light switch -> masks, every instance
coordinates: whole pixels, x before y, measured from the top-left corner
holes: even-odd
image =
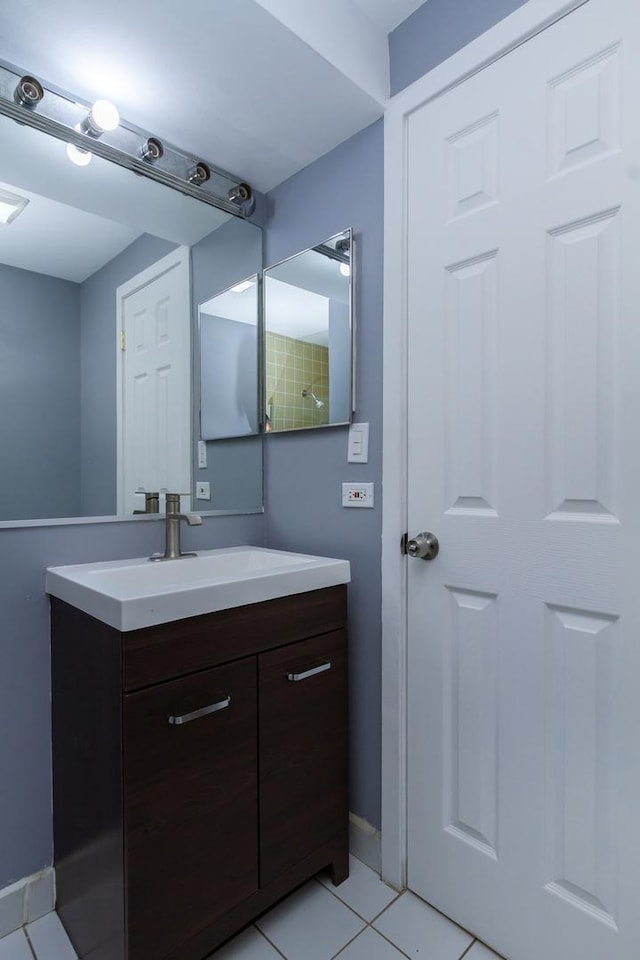
[[[359,463],[368,463],[369,427],[369,423],[353,423],[350,428],[349,432],[348,447],[348,462]]]

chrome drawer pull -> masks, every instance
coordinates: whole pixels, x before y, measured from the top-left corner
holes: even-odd
[[[184,715],[180,716],[168,716],[168,722],[172,725],[182,725],[202,717],[227,708],[231,703],[231,695],[217,702]]]
[[[328,661],[318,666],[300,673],[291,673],[287,674],[287,679],[292,682],[298,682],[307,679],[316,675],[327,671],[331,669],[332,665],[331,661]]]

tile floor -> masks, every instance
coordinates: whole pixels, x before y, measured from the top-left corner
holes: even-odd
[[[450,921],[409,892],[400,895],[384,884],[374,872],[355,858],[351,858],[351,877],[338,888],[334,888],[328,878],[323,876],[306,884],[213,955],[210,960],[373,960],[405,960],[412,957],[422,960],[502,960],[498,956]],[[56,915],[51,913],[0,941],[0,960],[75,960],[76,956]]]

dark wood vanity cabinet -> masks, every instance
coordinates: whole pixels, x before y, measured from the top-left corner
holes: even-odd
[[[337,884],[348,875],[346,586],[339,586],[122,634],[59,600],[52,599],[52,665],[54,795],[54,843],[58,911],[81,960],[200,960],[267,908],[323,868],[329,867]]]

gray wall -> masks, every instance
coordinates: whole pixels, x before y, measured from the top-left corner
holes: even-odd
[[[0,264],[0,449],[2,453],[0,472],[0,495],[3,519],[19,519],[25,517],[76,516],[80,507],[79,454],[80,421],[78,403],[80,388],[79,363],[80,326],[78,284]]]
[[[201,386],[201,434],[210,439],[228,438],[258,433],[258,338],[257,313],[253,325],[225,317],[204,314],[200,316]]]
[[[380,120],[275,189],[269,196],[271,212],[266,231],[265,264],[273,264],[352,226],[358,243],[357,306],[359,376],[357,399],[357,419],[371,422],[369,465],[347,464],[347,428],[338,427],[265,436],[266,511],[269,546],[350,559],[352,566],[352,583],[350,587],[351,809],[374,825],[380,825],[380,608],[381,462],[383,126]],[[341,508],[341,481],[375,481],[377,501],[374,511]]]
[[[391,94],[396,94],[452,55],[526,2],[526,0],[428,0],[389,35]]]
[[[233,285],[259,272],[262,264],[262,232],[260,228],[236,218],[232,218],[193,247],[192,252],[192,280],[194,317],[198,317],[198,306]],[[197,449],[194,443],[194,481],[208,481],[211,485],[211,502],[194,500],[194,508],[221,510],[238,509],[240,504],[245,510],[260,509],[263,499],[262,464],[262,442],[260,436],[207,441],[207,467],[202,469],[197,466]],[[199,422],[200,392],[199,378],[194,379],[194,424]],[[194,370],[200,370],[200,344],[197,336],[194,345]]]
[[[148,235],[143,235],[81,285],[80,303],[81,309],[81,446],[82,453],[81,474],[81,509],[68,516],[107,516],[116,514],[117,495],[116,348],[117,323],[116,288],[175,249],[176,244]]]

